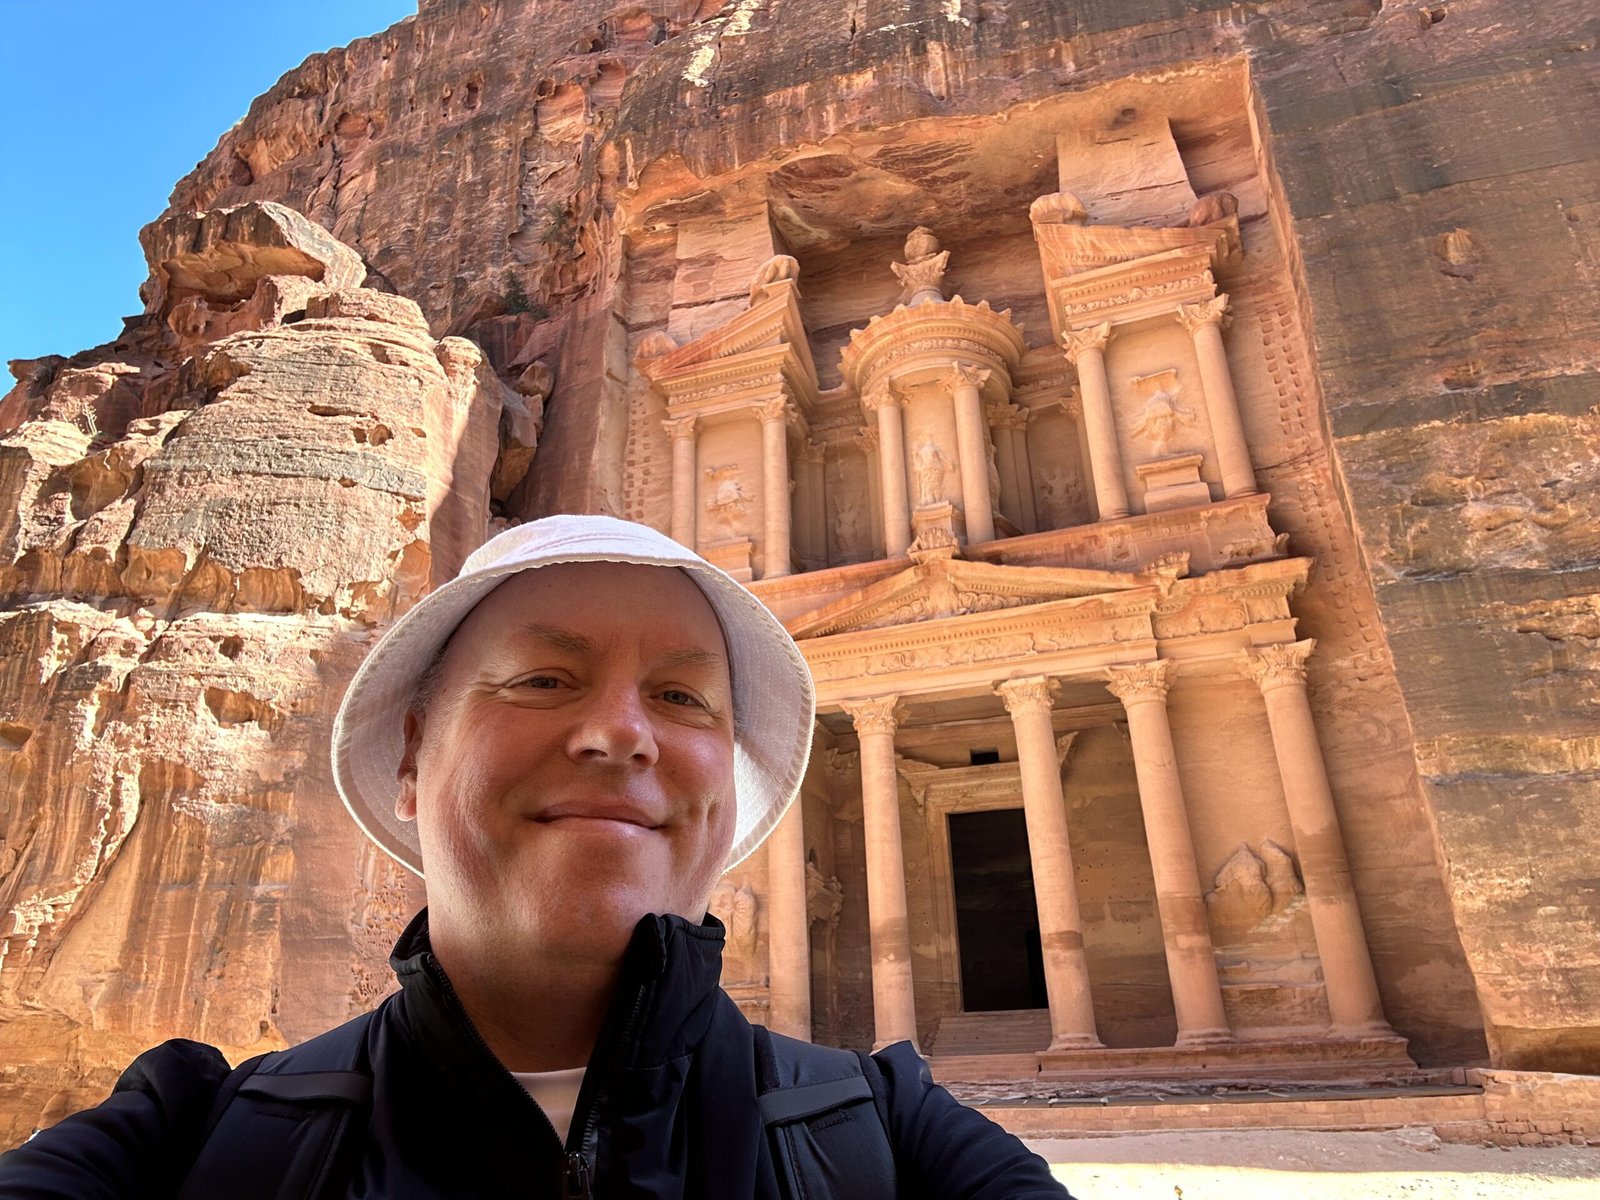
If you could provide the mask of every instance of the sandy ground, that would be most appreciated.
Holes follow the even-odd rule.
[[[1600,1147],[1501,1150],[1490,1147],[1440,1143],[1429,1129],[1382,1132],[1343,1133],[1287,1131],[1130,1134],[1097,1138],[1029,1140],[1028,1145],[1052,1163],[1055,1174],[1081,1200],[1282,1200],[1303,1197],[1374,1200],[1415,1200],[1434,1197],[1510,1200],[1600,1200]]]

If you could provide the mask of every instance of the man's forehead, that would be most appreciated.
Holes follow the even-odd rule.
[[[561,651],[579,655],[593,654],[599,650],[601,642],[594,637],[572,629],[535,620],[527,620],[509,630],[513,637],[544,644]],[[652,657],[660,664],[670,666],[719,666],[726,664],[726,656],[718,649],[688,644],[668,646]],[[675,643],[683,641],[680,634],[663,629],[663,637]],[[601,625],[607,624],[602,617]]]

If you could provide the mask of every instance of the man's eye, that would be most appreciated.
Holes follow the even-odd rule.
[[[537,675],[523,679],[520,686],[541,689],[552,689],[560,686],[560,680],[555,677],[546,675]]]
[[[680,689],[670,689],[662,693],[662,698],[671,704],[677,705],[698,706],[702,703],[695,695]]]

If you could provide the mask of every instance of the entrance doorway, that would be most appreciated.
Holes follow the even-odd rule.
[[[1023,809],[1018,808],[949,814],[948,818],[963,1004],[967,1012],[1045,1008],[1047,1004],[1040,937]]]

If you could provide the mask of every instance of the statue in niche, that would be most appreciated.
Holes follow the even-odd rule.
[[[1038,496],[1051,527],[1062,528],[1081,513],[1084,500],[1083,488],[1077,476],[1060,466],[1035,471],[1038,481]]]
[[[1195,426],[1196,418],[1193,412],[1177,403],[1178,384],[1175,370],[1169,369],[1133,379],[1134,384],[1146,397],[1145,403],[1130,430],[1132,436],[1150,441],[1155,456],[1165,455],[1180,429]]]
[[[943,282],[950,251],[940,250],[940,243],[929,228],[918,226],[907,238],[904,249],[906,263],[891,263],[892,269],[903,285],[899,303],[910,306],[944,301]]]
[[[854,498],[841,496],[836,502],[837,526],[840,551],[847,557],[864,556],[866,552],[863,535],[862,512],[861,505]]]
[[[722,536],[730,538],[740,535],[751,497],[739,476],[740,468],[738,463],[706,468],[705,475],[712,485],[712,493],[706,502],[706,508],[712,517],[713,530]]]
[[[1292,857],[1288,851],[1271,840],[1264,840],[1261,845],[1259,856],[1264,866],[1265,881],[1271,893],[1274,912],[1280,912],[1296,897],[1302,894],[1304,890]]]
[[[997,446],[992,440],[987,442],[987,479],[990,496],[991,509],[998,509],[1001,490],[1001,482],[999,470],[997,463]]]
[[[757,957],[759,926],[759,902],[753,889],[746,885],[737,885],[724,877],[713,890],[707,910],[724,922],[727,932],[723,962],[722,981],[724,985],[765,983],[757,969]]]
[[[917,490],[917,502],[919,506],[936,505],[944,501],[943,483],[947,471],[952,465],[929,434],[925,434],[914,452],[914,471]]]

